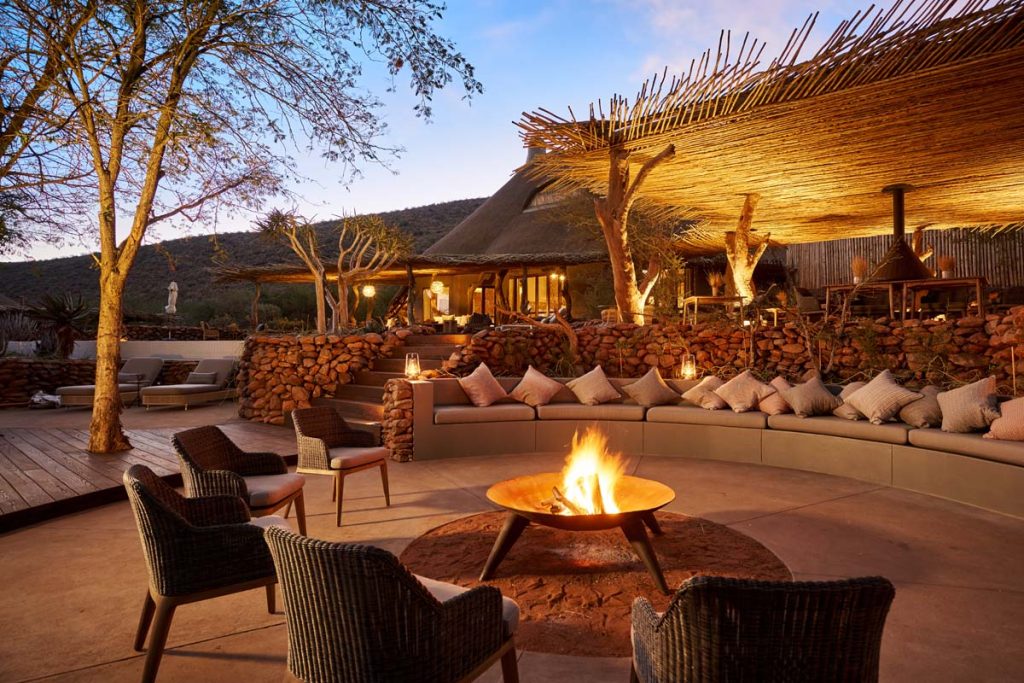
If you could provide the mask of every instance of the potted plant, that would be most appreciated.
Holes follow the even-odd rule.
[[[868,277],[869,264],[867,259],[860,255],[856,255],[851,260],[851,269],[853,276],[853,282],[855,285],[860,284]]]
[[[717,271],[709,271],[706,275],[706,279],[712,290],[712,296],[718,296],[721,289],[725,282],[725,276],[723,272]]]
[[[951,255],[942,255],[937,258],[937,262],[942,279],[948,279],[953,277],[956,264],[956,258]]]

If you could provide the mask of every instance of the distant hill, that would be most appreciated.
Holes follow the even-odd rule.
[[[175,280],[179,285],[181,312],[186,317],[205,319],[224,310],[216,306],[216,300],[232,300],[236,310],[251,293],[251,286],[214,284],[210,269],[218,252],[228,257],[228,264],[256,265],[298,261],[285,246],[266,240],[252,232],[235,232],[216,235],[199,235],[170,240],[141,248],[128,280],[125,298],[127,310],[143,313],[159,313],[166,302],[168,281]],[[32,302],[45,293],[78,293],[93,303],[98,300],[98,274],[89,255],[74,257],[0,264],[0,294],[18,301]],[[381,213],[385,221],[406,231],[414,237],[416,250],[421,252],[446,234],[481,204],[485,198],[453,201]],[[326,255],[336,252],[336,238],[330,238],[333,221],[318,223]],[[201,310],[190,310],[190,303],[205,302]],[[283,286],[277,293],[283,297]],[[275,291],[268,287],[271,298]]]

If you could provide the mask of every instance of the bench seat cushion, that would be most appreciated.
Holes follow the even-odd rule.
[[[221,390],[217,385],[209,384],[175,384],[173,385],[160,385],[148,387],[144,387],[141,391],[143,396],[150,396],[184,395],[203,394]]]
[[[1024,442],[985,439],[981,433],[954,433],[933,429],[915,429],[910,432],[909,440],[912,445],[922,448],[971,456],[983,459],[1006,463],[1024,467]]]
[[[691,424],[763,429],[766,427],[766,414],[759,411],[752,411],[737,413],[731,410],[710,410],[696,406],[678,405],[671,406],[658,406],[648,409],[647,422]]]
[[[643,421],[645,408],[639,405],[615,403],[608,403],[597,405],[584,405],[576,403],[553,403],[536,407],[537,414],[540,420],[599,420],[622,421]]]
[[[902,445],[907,443],[907,433],[912,428],[902,423],[887,423],[878,425],[865,421],[855,421],[833,416],[819,416],[802,418],[795,415],[782,414],[770,416],[768,422],[769,429],[818,434]]]
[[[497,422],[530,421],[535,420],[535,412],[531,406],[515,403],[499,403],[483,407],[454,405],[436,407],[434,413],[434,424],[455,424]]]

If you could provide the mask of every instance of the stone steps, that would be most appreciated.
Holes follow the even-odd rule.
[[[335,408],[346,420],[351,419],[379,423],[383,416],[383,406],[379,401],[376,403],[367,401],[333,398],[319,398],[312,402],[313,405],[329,405]]]
[[[381,358],[373,361],[373,370],[378,371],[400,373],[404,373],[405,367],[404,355],[399,358]],[[436,369],[441,369],[442,359],[421,358],[420,361],[421,370]]]
[[[376,386],[383,387],[386,382],[391,379],[397,379],[405,377],[404,372],[390,372],[375,370],[365,370],[356,373],[353,384],[365,386]]]
[[[339,386],[335,392],[333,398],[366,402],[373,402],[380,403],[383,399],[384,389],[382,385],[367,385],[363,384],[356,382]]]
[[[400,357],[404,358],[405,353],[409,353],[413,352],[419,354],[421,360],[426,359],[432,359],[447,360],[457,348],[457,345],[451,345],[438,344],[434,345],[427,345],[407,346],[401,351],[396,350]]]

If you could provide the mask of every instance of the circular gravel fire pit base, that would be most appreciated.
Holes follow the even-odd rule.
[[[663,596],[619,529],[580,533],[531,524],[487,583],[518,602],[522,612],[516,645],[527,650],[570,655],[627,657],[632,653],[629,638],[631,605],[634,597],[645,596],[661,611],[667,606],[672,596]],[[668,583],[673,590],[686,579],[698,574],[769,580],[791,580],[791,573],[781,560],[757,541],[730,528],[703,519],[659,511],[656,515],[665,535],[650,538]],[[417,574],[470,587],[481,584],[476,580],[505,518],[504,511],[473,515],[438,527],[415,539],[401,555],[401,561]]]

